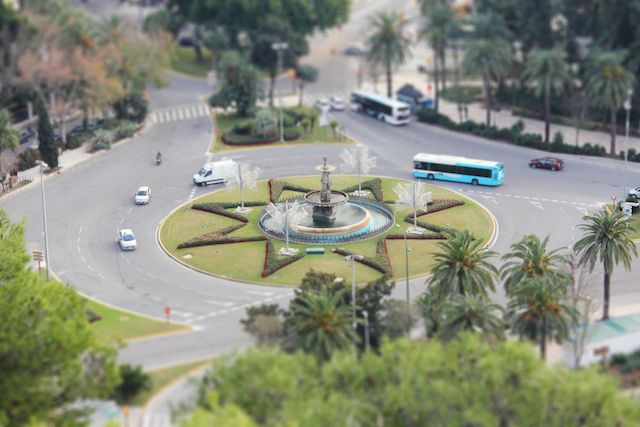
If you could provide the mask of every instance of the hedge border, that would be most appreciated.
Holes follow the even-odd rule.
[[[263,270],[261,277],[264,278],[269,276],[279,270],[303,258],[307,254],[304,252],[299,250],[296,254],[280,260],[277,258],[277,254],[275,248],[271,239],[265,239],[267,240],[266,244],[265,259]],[[275,264],[274,268],[268,271],[268,267],[271,262]],[[280,262],[284,261],[288,261],[280,264]]]
[[[202,204],[197,205],[195,204],[190,208],[192,209],[219,215],[240,221],[244,223],[248,223],[249,222],[247,217],[243,215],[227,212],[222,206],[216,207],[213,207],[217,203],[206,203]],[[204,206],[206,205],[211,205],[215,210],[205,208],[199,206]]]
[[[246,143],[235,143],[229,142],[225,139],[223,134],[221,134],[220,139],[222,143],[228,146],[246,146],[267,145],[272,144],[280,141],[279,138],[272,140],[262,142]],[[285,141],[293,141],[301,139],[302,135],[298,132],[297,136],[293,138],[284,138]]]

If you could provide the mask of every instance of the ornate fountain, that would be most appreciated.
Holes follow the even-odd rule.
[[[318,222],[333,223],[336,219],[336,207],[349,202],[349,197],[347,193],[340,191],[331,189],[332,183],[330,173],[336,169],[335,167],[327,164],[327,159],[325,156],[323,165],[316,166],[316,170],[321,171],[322,175],[321,179],[322,189],[307,193],[304,197],[306,203],[312,207],[312,216],[313,220]]]

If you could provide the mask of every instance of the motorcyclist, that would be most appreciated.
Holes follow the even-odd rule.
[[[159,165],[162,160],[162,156],[160,152],[158,152],[156,156],[157,161],[157,165],[158,163]]]

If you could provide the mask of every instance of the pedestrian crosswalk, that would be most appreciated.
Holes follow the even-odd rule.
[[[180,121],[201,117],[209,115],[209,107],[203,104],[195,104],[191,105],[187,105],[174,107],[167,109],[156,110],[151,113],[151,117],[154,123],[162,123]]]

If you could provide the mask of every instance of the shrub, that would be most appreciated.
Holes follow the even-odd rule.
[[[263,241],[267,238],[263,236],[229,236],[229,234],[245,226],[246,222],[242,224],[237,224],[221,229],[210,232],[198,237],[189,240],[180,244],[176,249],[183,249],[193,247],[222,244],[227,244],[247,242],[258,241]]]
[[[524,120],[519,119],[516,123],[512,125],[510,129],[512,133],[514,133],[516,135],[520,135],[524,131],[525,125],[523,121]]]
[[[580,154],[591,155],[593,150],[593,149],[590,143],[586,142],[580,149]]]
[[[306,193],[314,190],[314,189],[306,187],[299,186],[288,182],[275,179],[269,179],[270,199],[271,202],[277,202],[281,195],[284,190],[294,191],[299,192]]]
[[[113,130],[118,127],[119,123],[119,120],[114,118],[108,118],[110,119],[105,119],[100,123],[98,125],[96,130],[102,129],[109,130]]]
[[[296,121],[295,118],[289,115],[285,114],[283,114],[283,126],[285,129],[288,128],[292,127],[296,125]],[[279,117],[278,119],[278,124],[279,122]]]
[[[361,187],[363,190],[367,190],[371,191],[376,200],[383,202],[382,184],[380,178],[375,178],[361,183]],[[342,191],[349,193],[358,190],[358,184],[342,189]]]
[[[227,211],[224,205],[217,203],[194,203],[191,209],[199,210],[219,215],[238,220],[244,223],[248,222],[247,216]],[[230,207],[238,206],[236,204]]]
[[[124,364],[119,367],[119,369],[121,380],[120,384],[114,389],[114,399],[120,404],[126,403],[142,391],[146,391],[150,390],[152,385],[150,376],[142,371],[142,366],[133,367],[128,364]]]
[[[233,127],[231,131],[233,134],[240,135],[251,135],[254,127],[252,122],[250,121],[246,121],[237,124]]]
[[[92,134],[88,132],[84,132],[79,134],[67,134],[65,149],[69,150],[77,148],[81,146],[92,137]]]
[[[260,136],[265,139],[269,137],[274,137],[277,133],[277,119],[273,111],[267,108],[264,108],[257,111],[256,116],[254,122],[254,133],[256,136]]]
[[[128,138],[132,137],[134,135],[135,131],[135,124],[130,121],[126,120],[121,123],[121,124],[119,128],[117,129],[116,134],[117,138],[121,139]]]
[[[388,256],[386,245],[384,238],[381,238],[377,240],[376,253],[375,257],[366,256],[361,260],[357,260],[355,261],[370,267],[384,274],[389,273],[392,277],[392,271]],[[341,255],[352,255],[352,252],[342,248],[338,248],[334,250],[334,252]]]
[[[28,148],[23,152],[17,155],[17,168],[21,171],[27,170],[32,168],[36,166],[36,160],[43,160],[40,152],[38,149],[34,149]]]
[[[104,129],[99,129],[94,132],[95,138],[92,144],[92,148],[96,150],[105,150],[110,149],[112,144],[113,136],[110,132]]]
[[[278,257],[276,250],[271,239],[267,239],[266,246],[265,262],[262,274],[263,278],[268,276],[280,269],[302,258],[307,254],[300,249],[295,255]]]
[[[279,135],[272,135],[264,139],[261,135],[239,135],[227,130],[222,133],[221,139],[224,144],[229,145],[255,145],[275,143],[279,141]],[[283,134],[285,141],[289,141],[297,139],[300,137],[300,132],[296,130],[285,130]]]

